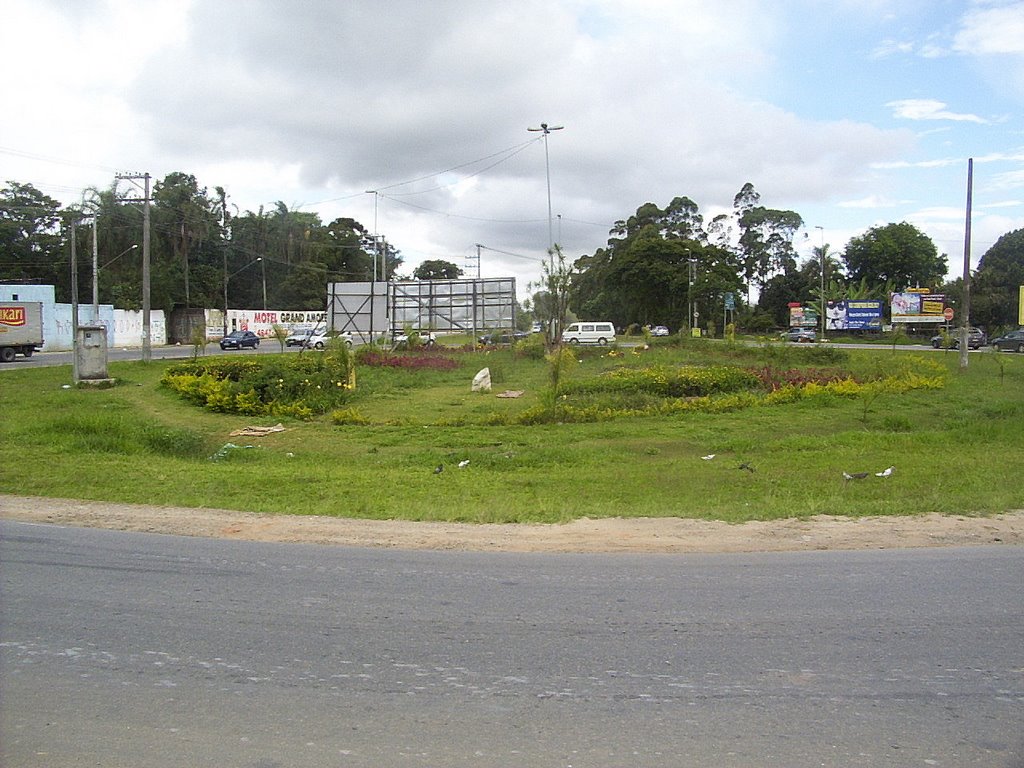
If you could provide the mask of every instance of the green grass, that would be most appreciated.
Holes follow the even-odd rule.
[[[839,366],[866,377],[904,368],[939,366],[948,373],[945,388],[865,398],[828,396],[725,413],[688,412],[668,417],[633,417],[593,423],[528,426],[484,426],[495,415],[515,415],[540,404],[548,373],[543,362],[515,357],[507,350],[462,353],[463,365],[454,372],[357,369],[357,392],[349,405],[367,424],[336,427],[327,416],[310,422],[284,421],[287,431],[262,438],[230,437],[232,429],[280,420],[211,413],[189,405],[158,385],[167,362],[109,364],[120,385],[109,389],[70,388],[70,367],[13,369],[0,372],[0,493],[267,512],[370,518],[486,522],[561,522],[584,516],[671,516],[738,521],[826,515],[990,514],[1024,507],[1024,492],[1013,478],[1024,457],[1024,356],[973,354],[967,371],[957,369],[958,356],[877,350],[848,352],[772,345],[749,347],[695,342],[609,357],[598,350],[581,352],[574,381],[621,366],[700,364],[822,368]],[[486,365],[495,381],[493,394],[470,393],[469,380]],[[841,472],[876,471],[895,464],[893,477],[844,482]],[[523,390],[521,398],[496,398],[503,390]],[[254,448],[223,449],[227,443]],[[746,461],[755,472],[738,469]]]

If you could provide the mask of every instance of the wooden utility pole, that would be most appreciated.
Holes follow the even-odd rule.
[[[964,253],[963,274],[963,302],[959,340],[959,368],[964,369],[968,368],[970,324],[970,298],[971,276],[970,267],[971,245],[972,191],[973,177],[973,158],[968,158],[966,216]]]
[[[151,288],[150,261],[151,256],[150,247],[150,208],[151,204],[150,185],[150,173],[142,174],[116,174],[114,179],[122,179],[136,181],[140,179],[144,180],[143,193],[143,230],[142,303],[143,322],[142,333],[142,360],[148,363],[151,359]],[[137,198],[119,198],[124,201],[138,202]]]

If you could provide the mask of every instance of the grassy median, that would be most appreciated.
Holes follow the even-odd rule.
[[[356,365],[355,388],[343,407],[307,419],[222,413],[196,406],[160,383],[171,361],[110,363],[119,385],[108,389],[72,388],[70,367],[9,369],[0,372],[0,492],[18,494],[288,514],[479,522],[561,522],[580,517],[669,516],[740,521],[824,515],[990,514],[1024,507],[1024,491],[1015,476],[1024,456],[1024,355],[972,353],[968,370],[958,369],[958,354],[886,350],[850,351],[787,348],[773,343],[742,347],[710,343],[671,343],[644,349],[582,351],[553,392],[551,362],[507,350],[451,350],[459,365],[449,371]],[[765,388],[753,392],[693,396],[665,395],[638,385],[680,368],[732,367],[756,373]],[[231,436],[236,429],[279,423],[286,429],[259,437]],[[493,376],[491,393],[471,393],[470,381],[485,366]],[[871,383],[914,379],[942,385],[896,388]],[[849,383],[821,385],[823,373]]]

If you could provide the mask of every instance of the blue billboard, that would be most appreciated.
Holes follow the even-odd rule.
[[[883,302],[879,300],[842,300],[828,302],[826,308],[826,330],[882,330],[882,310]]]

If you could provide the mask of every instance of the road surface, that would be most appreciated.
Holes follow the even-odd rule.
[[[0,638],[0,764],[7,766],[238,766],[674,766],[1022,766],[1024,722],[1024,552],[1018,547],[730,555],[542,555],[421,552],[238,542],[4,522],[0,524],[3,623]]]

